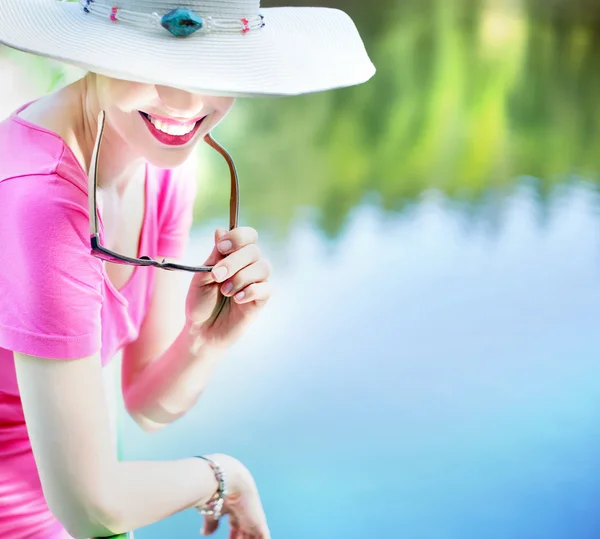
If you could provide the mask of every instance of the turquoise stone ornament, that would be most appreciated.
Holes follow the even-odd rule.
[[[203,19],[191,10],[183,8],[177,8],[164,15],[161,20],[161,26],[163,27],[176,37],[186,37],[201,29],[204,25],[204,19]]]

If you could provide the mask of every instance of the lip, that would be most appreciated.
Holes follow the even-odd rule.
[[[154,126],[146,115],[147,114],[140,111],[140,115],[148,128],[151,134],[161,143],[168,146],[181,146],[186,144],[192,140],[208,115],[200,118],[196,121],[196,125],[190,133],[182,136],[174,135],[170,135],[159,130]],[[192,122],[181,123],[183,122],[173,122],[172,119],[169,123],[176,125],[188,125]],[[152,115],[154,118],[161,119],[160,117]]]
[[[185,119],[186,120],[180,119],[168,118],[145,112],[141,111],[144,116],[144,114],[150,116],[170,125],[175,125],[179,126],[184,125],[189,125],[197,122],[208,115],[199,116],[195,118]]]

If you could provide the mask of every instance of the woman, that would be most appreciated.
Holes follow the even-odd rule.
[[[294,95],[362,83],[375,73],[352,21],[341,11],[317,8],[261,8],[256,0],[82,0],[79,4],[47,0],[2,0],[0,42],[17,49],[54,58],[85,68],[89,73],[79,81],[20,108],[0,125],[0,251],[4,258],[0,274],[0,537],[10,539],[106,536],[145,526],[182,510],[195,507],[205,516],[203,534],[213,533],[223,513],[230,517],[230,538],[253,539],[270,537],[256,485],[247,469],[235,459],[224,454],[158,462],[119,462],[110,443],[110,424],[100,371],[118,351],[123,351],[122,390],[127,410],[142,428],[153,432],[185,414],[197,401],[223,351],[231,345],[268,300],[270,265],[259,253],[256,230],[236,226],[236,191],[233,197],[230,230],[216,230],[214,248],[203,267],[182,267],[176,261],[184,252],[192,218],[195,182],[189,158],[201,138],[229,158],[208,134],[227,115],[236,97]],[[186,271],[194,272],[189,289],[180,294],[178,284]],[[236,174],[230,161],[234,188]]]

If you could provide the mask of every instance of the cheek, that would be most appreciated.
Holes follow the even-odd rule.
[[[235,99],[233,98],[223,98],[220,108],[223,117],[227,115],[231,110],[233,106],[235,103]]]
[[[210,96],[204,98],[203,103],[205,108],[215,111],[214,115],[220,119],[226,116],[230,111],[235,103],[235,98],[225,97]]]
[[[215,114],[206,129],[206,132],[211,131],[217,127],[226,117],[228,114],[230,110],[230,108],[226,110],[220,110],[219,112]]]
[[[138,146],[143,139],[145,127],[139,114],[136,109],[130,110],[125,110],[113,107],[107,111],[107,115],[112,127],[123,141],[130,145]]]
[[[214,98],[217,99],[209,104],[211,108],[216,111],[213,115],[212,120],[208,129],[210,131],[216,127],[230,112],[236,100],[232,98]]]
[[[143,108],[143,106],[154,101],[156,97],[154,86],[150,85],[114,79],[104,79],[101,87],[100,98],[101,104],[107,108],[124,112],[134,112]]]
[[[127,87],[123,89],[121,102],[123,111],[136,112],[143,109],[156,102],[157,98],[154,86],[150,85],[130,83],[125,83]]]
[[[155,99],[154,87],[150,85],[135,83],[113,79],[108,79],[103,87],[101,104],[107,113],[107,117],[122,139],[135,146],[139,146],[139,142],[143,139],[145,127],[138,111],[143,109]]]

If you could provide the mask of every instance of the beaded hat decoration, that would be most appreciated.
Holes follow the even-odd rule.
[[[262,8],[258,0],[0,0],[0,43],[16,49],[65,62],[102,75],[129,81],[166,86],[209,95],[239,97],[287,96],[317,92],[364,83],[374,75],[375,71],[356,26],[350,17],[341,10],[318,7],[296,7]]]
[[[111,0],[80,0],[80,4],[85,13],[97,15],[109,19],[113,22],[121,22],[143,28],[165,30],[177,37],[186,37],[198,31],[205,32],[213,31],[239,33],[245,34],[252,30],[257,30],[265,27],[264,16],[260,14],[247,16],[239,19],[229,18],[217,18],[210,16],[204,17],[187,8],[179,8],[173,9],[161,15],[158,11],[137,11],[126,9],[122,9]]]

